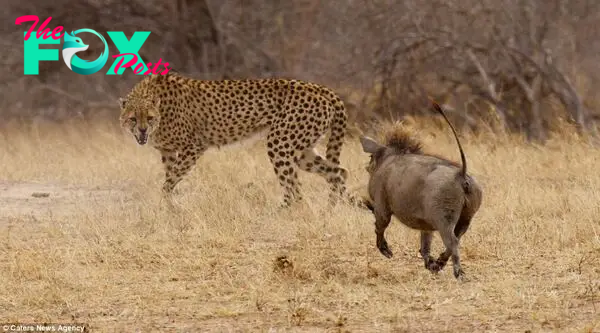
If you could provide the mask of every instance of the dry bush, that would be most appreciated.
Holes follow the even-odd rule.
[[[0,165],[4,166],[0,186],[0,251],[0,310],[2,321],[69,321],[89,323],[93,331],[269,331],[343,331],[454,332],[529,331],[596,332],[600,327],[599,215],[600,181],[592,148],[576,136],[551,137],[544,148],[528,144],[514,136],[496,137],[492,132],[462,137],[471,172],[484,187],[484,204],[460,245],[470,282],[457,283],[448,269],[436,276],[425,270],[418,255],[418,233],[393,222],[387,236],[397,255],[390,261],[376,251],[372,214],[343,205],[328,209],[324,180],[302,172],[306,202],[284,211],[276,209],[282,197],[261,140],[254,145],[208,151],[184,182],[177,197],[185,212],[172,216],[161,207],[159,191],[163,176],[158,153],[148,147],[138,147],[130,136],[102,122],[87,124],[74,121],[67,125],[12,124],[0,132]],[[412,121],[428,149],[454,159],[459,157],[451,132],[417,118]],[[350,188],[365,186],[368,156],[361,152],[357,139],[350,139],[342,152],[342,163],[350,169]],[[443,250],[434,242],[434,253]],[[49,195],[31,197],[34,192]]]
[[[488,128],[491,116],[499,123],[496,130],[524,134],[529,141],[544,142],[558,125],[567,122],[576,126],[580,134],[585,132],[595,136],[600,102],[595,93],[600,87],[599,57],[600,7],[596,0],[464,0],[405,1],[307,0],[286,1],[242,0],[165,1],[61,0],[44,3],[7,0],[2,16],[5,47],[0,50],[5,71],[0,108],[3,117],[62,119],[77,116],[86,119],[102,110],[108,118],[117,97],[124,94],[139,79],[128,70],[123,76],[92,75],[84,76],[71,73],[62,62],[43,62],[40,76],[23,76],[22,27],[14,25],[15,17],[34,13],[42,19],[52,15],[54,25],[63,25],[69,30],[87,27],[100,31],[123,30],[128,37],[135,31],[152,31],[140,54],[146,62],[162,58],[184,74],[203,79],[263,77],[281,76],[314,81],[328,85],[340,93],[351,111],[351,119],[361,125],[377,119],[397,119],[407,115],[423,115],[430,95],[449,106],[449,112],[459,127],[476,131]],[[92,45],[83,58],[94,59],[100,52],[91,38]],[[116,51],[110,42],[112,55]]]

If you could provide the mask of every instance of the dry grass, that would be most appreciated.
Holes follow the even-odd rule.
[[[180,184],[178,199],[186,212],[176,217],[159,207],[159,190],[163,176],[159,156],[152,148],[136,146],[134,139],[104,125],[11,127],[0,132],[0,236],[0,321],[68,321],[89,323],[94,331],[225,332],[229,331],[376,332],[600,332],[600,175],[598,171],[598,151],[572,138],[556,140],[543,148],[522,144],[519,140],[486,136],[463,140],[471,172],[484,187],[484,202],[462,242],[463,265],[470,281],[458,284],[448,267],[436,277],[424,269],[418,253],[418,234],[394,221],[386,234],[396,257],[389,261],[376,251],[372,215],[341,204],[328,210],[324,180],[302,172],[306,203],[287,211],[277,210],[282,195],[261,143],[206,153],[187,180]],[[364,167],[369,157],[361,153],[357,138],[345,145],[341,161],[351,171],[351,187],[363,186],[366,181]],[[459,155],[448,128],[443,132],[421,132],[427,148],[456,160]],[[436,234],[434,252],[442,251],[439,238]]]

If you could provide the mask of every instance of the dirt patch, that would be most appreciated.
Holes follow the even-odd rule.
[[[0,222],[6,218],[13,217],[32,216],[40,218],[49,214],[62,216],[74,214],[79,211],[85,206],[87,210],[94,205],[127,201],[128,197],[124,191],[119,189],[105,188],[96,187],[92,188],[60,184],[41,183],[31,182],[12,182],[0,181],[0,205],[2,212],[0,215]]]

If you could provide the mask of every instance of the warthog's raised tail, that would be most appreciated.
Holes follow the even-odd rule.
[[[450,127],[453,133],[457,143],[460,153],[462,165],[461,175],[463,178],[463,180],[466,176],[467,172],[467,164],[465,155],[461,144],[456,131],[454,127],[439,104],[432,100],[431,101],[433,105],[433,106],[437,112],[441,114],[446,121]]]

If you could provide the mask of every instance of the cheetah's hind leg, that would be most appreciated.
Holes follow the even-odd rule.
[[[315,173],[323,177],[330,185],[331,193],[330,192],[329,202],[331,206],[335,206],[339,199],[352,206],[355,206],[370,211],[369,204],[366,200],[361,197],[355,195],[348,192],[346,188],[346,181],[348,177],[348,170],[336,163],[324,158],[317,152],[315,148],[308,148],[302,152],[296,162],[300,169],[309,172]]]
[[[348,173],[346,169],[324,158],[318,153],[314,147],[305,149],[296,160],[296,163],[301,170],[317,174],[324,178],[330,185],[331,192],[329,198],[330,205],[334,206],[340,197],[342,197],[346,189],[345,183]]]
[[[183,212],[184,210],[181,204],[175,200],[175,199],[172,193],[164,193],[161,197],[160,203],[161,207],[164,203],[164,207],[165,207],[169,213],[173,213],[178,214]]]

